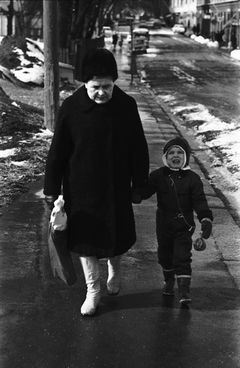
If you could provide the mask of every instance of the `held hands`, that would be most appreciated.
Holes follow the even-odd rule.
[[[208,218],[203,218],[201,221],[201,226],[202,238],[207,239],[210,237],[212,230],[212,221]]]
[[[45,201],[48,206],[49,210],[52,210],[54,206],[54,204],[55,200],[59,197],[56,195],[49,195],[47,196],[46,194],[45,199]]]
[[[140,204],[142,200],[142,198],[140,194],[135,192],[133,192],[132,195],[132,203],[136,204]]]

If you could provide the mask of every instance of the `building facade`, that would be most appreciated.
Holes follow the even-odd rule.
[[[173,13],[175,23],[181,23],[186,27],[184,28],[192,29],[197,23],[197,0],[172,0],[171,5],[171,13]]]
[[[10,1],[6,0],[0,0],[0,36],[6,36],[8,32],[8,19],[7,14],[9,10]],[[12,23],[13,30],[13,34],[15,34],[15,16],[13,16]],[[15,11],[16,9],[16,3],[14,4],[13,2],[14,8]]]
[[[235,48],[239,46],[239,33],[240,1],[210,0],[198,0],[197,7],[197,23],[199,24],[200,32],[203,36],[206,36],[213,39],[217,38],[222,37],[221,41],[225,43],[231,48]]]
[[[11,8],[11,15],[12,35],[16,35],[20,36],[24,35],[34,39],[43,39],[43,21],[41,11],[32,16],[30,22],[26,21],[25,23],[25,17],[30,17],[30,15],[26,15],[23,10],[22,3],[16,0],[11,0],[12,8],[10,5],[10,0],[0,0],[0,36],[2,37],[8,35],[8,23],[10,18],[9,13]],[[22,24],[27,24],[28,28],[22,29]]]
[[[171,0],[171,11],[173,15],[175,23],[182,23],[188,29],[193,29],[198,34],[202,35],[203,37],[212,39],[224,44],[231,49],[240,48],[240,0],[229,1],[223,0]]]

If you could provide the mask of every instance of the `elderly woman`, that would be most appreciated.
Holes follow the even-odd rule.
[[[65,207],[68,217],[68,246],[71,251],[79,254],[86,282],[87,290],[86,298],[81,308],[81,315],[94,315],[100,300],[99,258],[108,258],[108,270],[107,289],[109,294],[116,295],[120,289],[120,256],[126,252],[136,242],[135,224],[132,203],[138,192],[148,179],[149,162],[148,149],[137,107],[135,100],[115,85],[118,75],[116,62],[112,53],[105,49],[97,49],[89,52],[84,58],[82,68],[82,80],[85,84],[64,101],[60,109],[58,118],[46,165],[44,192],[46,199],[50,206],[63,189]]]

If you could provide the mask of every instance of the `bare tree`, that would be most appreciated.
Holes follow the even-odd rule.
[[[63,0],[58,0],[59,18],[59,44],[61,48],[66,48],[69,46],[69,42],[71,38],[72,17],[73,15],[73,6],[74,0],[67,0],[69,1]]]
[[[17,35],[23,36],[24,37],[31,36],[31,30],[38,22],[42,20],[43,12],[43,4],[42,0],[16,0],[17,10],[15,13],[16,15],[17,31]]]

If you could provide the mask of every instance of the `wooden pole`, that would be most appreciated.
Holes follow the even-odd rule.
[[[130,19],[130,26],[131,42],[131,52],[130,50],[131,56],[131,80],[130,84],[132,85],[133,84],[134,76],[134,58],[133,49],[134,45],[133,32],[133,19]]]
[[[7,34],[8,36],[12,36],[13,34],[13,21],[14,11],[13,0],[10,0],[8,7],[7,25]]]
[[[58,30],[58,7],[57,0],[43,0],[43,22],[44,44],[44,64],[45,68],[44,89],[44,122],[46,127],[52,131],[54,130],[56,121],[57,114],[59,106],[59,63]]]
[[[240,47],[240,33],[239,35],[240,31],[240,23],[239,25],[240,20],[239,17],[240,19],[239,14],[240,11],[239,6],[239,2],[237,5],[237,26],[236,30],[237,34],[237,49],[239,49]]]

